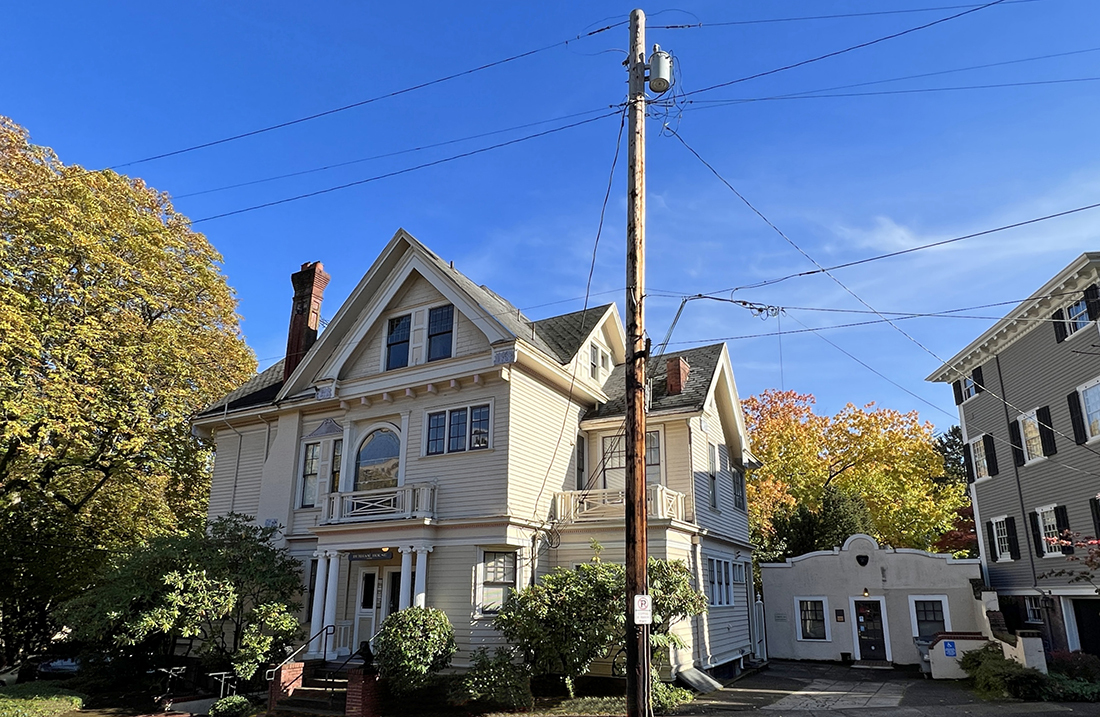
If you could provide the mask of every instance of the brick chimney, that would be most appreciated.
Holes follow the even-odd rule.
[[[331,279],[324,271],[321,262],[308,262],[301,265],[301,270],[290,275],[294,291],[293,306],[289,327],[284,368],[284,381],[289,378],[317,339],[323,291]]]
[[[690,368],[689,364],[681,357],[676,357],[667,359],[667,395],[678,395],[682,393],[687,382],[689,374]]]

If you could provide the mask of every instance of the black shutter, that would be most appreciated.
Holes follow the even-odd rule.
[[[957,380],[952,383],[953,392],[954,392],[955,405],[960,405],[963,401],[963,395],[962,390],[961,381]]]
[[[982,367],[978,366],[972,371],[972,379],[975,385],[975,393],[979,393],[985,390],[984,385],[984,381]]]
[[[1088,286],[1084,293],[1084,298],[1087,307],[1088,317],[1090,321],[1100,318],[1100,288],[1095,284]]]
[[[1057,448],[1054,434],[1049,406],[1045,406],[1037,409],[1036,414],[1041,441],[1042,451],[1044,456],[1050,456],[1057,453]]]
[[[969,444],[963,444],[963,455],[965,471],[968,483],[973,483],[975,480],[975,474],[972,457],[972,452]]]
[[[1025,461],[1022,446],[1020,427],[1018,421],[1012,420],[1008,425],[1014,463],[1017,466],[1022,466]]]
[[[1057,344],[1065,340],[1067,336],[1065,323],[1064,313],[1062,309],[1058,309],[1052,316],[1052,323],[1054,330]]]
[[[989,521],[986,523],[988,552],[988,562],[995,562],[998,558],[996,536],[993,522]]]
[[[996,456],[995,442],[993,438],[989,433],[983,436],[983,443],[988,475],[993,477],[999,473],[999,469]]]
[[[1067,398],[1074,435],[1075,443],[1079,445],[1084,444],[1088,439],[1084,418],[1082,412],[1080,396],[1078,392],[1074,390]]]
[[[1069,538],[1064,534],[1070,530],[1067,507],[1063,505],[1059,505],[1054,508],[1055,521],[1058,532],[1060,538]],[[1074,553],[1074,547],[1071,542],[1069,545],[1063,545],[1061,549],[1062,553],[1068,555]]]
[[[1020,559],[1020,548],[1017,534],[1015,521],[1014,517],[1006,517],[1005,524],[1008,540],[1010,557],[1014,560]]]
[[[1100,499],[1095,497],[1090,499],[1089,501],[1094,527],[1094,532],[1093,537],[1095,538],[1100,537]]]
[[[1036,555],[1041,558],[1045,556],[1046,552],[1045,547],[1045,542],[1040,525],[1038,512],[1030,512],[1029,518]]]

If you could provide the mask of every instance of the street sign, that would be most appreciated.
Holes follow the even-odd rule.
[[[649,595],[634,595],[634,623],[637,625],[648,625],[652,624],[653,618],[652,603]]]

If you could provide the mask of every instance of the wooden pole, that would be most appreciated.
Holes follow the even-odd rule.
[[[647,593],[647,505],[645,464],[646,420],[645,411],[646,353],[644,329],[645,189],[645,15],[639,8],[630,14],[629,97],[629,162],[627,236],[626,326],[627,340],[626,399],[626,480],[625,484],[626,608],[627,717],[646,717],[650,710],[650,682],[649,625],[635,625],[634,597]]]

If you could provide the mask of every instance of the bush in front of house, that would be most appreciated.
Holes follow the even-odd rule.
[[[59,687],[55,681],[37,681],[8,686],[0,689],[0,717],[53,717],[82,708],[86,696],[81,693]]]
[[[656,714],[671,714],[678,706],[694,700],[694,693],[689,690],[670,683],[664,683],[653,669],[651,683],[651,701],[653,709]]]
[[[1066,651],[1052,651],[1047,657],[1048,670],[1053,674],[1059,674],[1073,680],[1080,680],[1085,682],[1100,683],[1100,657],[1079,651],[1072,652]]]
[[[457,648],[453,627],[444,612],[435,608],[411,607],[388,615],[375,641],[376,661],[382,676],[387,680],[390,690],[396,694],[408,693],[425,685],[432,675],[449,666],[453,655]]]
[[[974,685],[979,691],[999,697],[1008,696],[1029,701],[1040,701],[1049,699],[1056,694],[1055,684],[1048,676],[1033,668],[1028,668],[1005,657],[999,645],[995,643],[991,643],[982,648],[964,653],[960,661],[960,666],[974,681]]]
[[[245,697],[240,695],[231,695],[218,700],[209,708],[209,717],[245,717],[253,711],[252,703]]]
[[[473,655],[471,668],[456,685],[450,700],[458,705],[476,702],[490,709],[513,711],[528,711],[534,706],[529,675],[525,667],[513,661],[512,651],[499,647],[491,657],[486,648],[481,648]]]
[[[1059,673],[1050,673],[1053,695],[1052,699],[1063,702],[1100,702],[1100,683],[1071,678]]]

